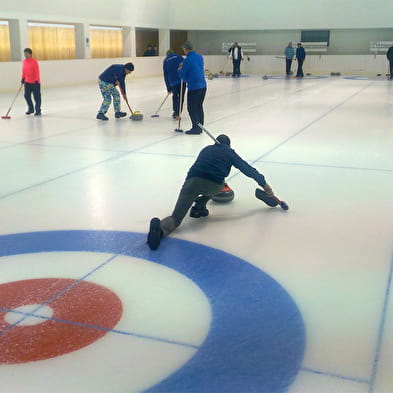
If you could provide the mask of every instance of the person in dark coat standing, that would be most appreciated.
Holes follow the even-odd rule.
[[[393,44],[388,50],[386,54],[387,58],[389,62],[389,68],[390,80],[393,80]]]
[[[297,73],[296,77],[304,77],[303,69],[303,65],[306,55],[305,49],[303,48],[301,43],[298,43],[297,45],[296,54],[296,58],[298,62],[298,66]]]
[[[243,59],[243,55],[241,47],[239,46],[237,42],[234,42],[230,48],[228,49],[229,55],[229,56],[232,60],[233,64],[233,72],[232,77],[240,77],[241,74],[240,69],[241,62]]]
[[[172,93],[173,113],[173,118],[178,120],[181,111],[180,104],[180,92],[182,95],[181,102],[184,102],[185,87],[185,83],[183,83],[183,87],[181,89],[181,80],[178,74],[178,69],[180,65],[184,60],[182,56],[177,54],[173,52],[170,48],[167,52],[167,55],[163,62],[163,68],[164,78],[167,90],[167,91]]]
[[[221,134],[216,139],[218,143],[207,146],[200,152],[197,159],[189,170],[172,214],[162,220],[156,217],[151,219],[147,243],[152,250],[156,250],[159,246],[162,238],[167,236],[179,226],[190,208],[190,216],[194,218],[199,218],[208,216],[209,212],[206,206],[211,197],[219,193],[223,189],[225,179],[229,174],[232,166],[236,167],[245,175],[255,180],[265,191],[268,195],[273,196],[273,192],[271,188],[267,183],[263,175],[241,158],[230,146],[230,139],[227,135]]]

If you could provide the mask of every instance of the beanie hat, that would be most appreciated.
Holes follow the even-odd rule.
[[[134,71],[134,67],[133,63],[126,63],[125,65],[125,69],[129,70],[130,71]]]
[[[216,139],[220,144],[224,144],[230,146],[231,140],[230,142],[230,138],[226,135],[224,134],[220,134]]]
[[[193,49],[193,45],[190,41],[186,41],[182,46],[182,48],[189,50],[192,50]]]

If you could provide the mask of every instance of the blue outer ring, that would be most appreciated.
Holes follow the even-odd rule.
[[[206,339],[194,356],[179,370],[145,392],[150,393],[244,393],[248,392],[263,393],[277,393],[285,392],[298,373],[304,353],[305,345],[305,330],[303,321],[297,306],[284,289],[267,274],[243,260],[222,251],[194,243],[173,238],[165,239],[158,251],[150,251],[146,244],[146,234],[110,231],[51,231],[14,234],[0,236],[0,256],[53,251],[82,251],[121,254],[152,261],[175,270],[189,278],[200,287],[210,301],[212,309],[212,324]]]

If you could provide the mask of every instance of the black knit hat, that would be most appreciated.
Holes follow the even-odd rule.
[[[125,66],[126,69],[130,71],[134,71],[134,67],[133,63],[126,63]]]
[[[220,134],[216,139],[220,144],[224,144],[230,146],[231,140],[230,142],[230,138],[226,135],[224,134]]]

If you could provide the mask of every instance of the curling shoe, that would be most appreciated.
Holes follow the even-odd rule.
[[[150,226],[148,235],[147,239],[147,243],[149,246],[151,250],[155,250],[159,247],[162,236],[161,224],[159,218],[152,218],[150,222]]]
[[[108,120],[108,116],[107,118],[104,113],[98,113],[96,117],[96,119],[103,120]]]
[[[202,130],[198,127],[196,128],[191,128],[190,130],[186,131],[185,130],[185,134],[192,135],[198,135],[202,133]]]
[[[194,206],[191,209],[190,213],[190,217],[195,218],[207,217],[209,214],[209,210],[205,207],[201,208]]]
[[[125,112],[116,112],[115,114],[115,118],[121,118],[127,116],[127,113]]]

